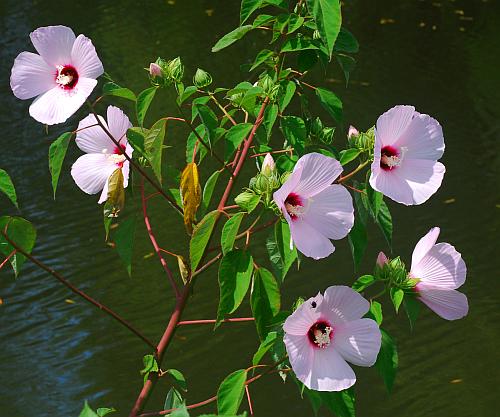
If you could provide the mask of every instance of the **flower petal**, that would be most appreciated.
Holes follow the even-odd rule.
[[[447,320],[454,320],[462,318],[468,314],[468,301],[466,296],[461,292],[454,290],[433,287],[424,283],[419,282],[416,287],[420,297],[420,300],[438,315]]]
[[[300,179],[301,169],[296,169],[287,179],[283,185],[278,190],[273,193],[273,199],[278,207],[284,214],[287,221],[290,221],[290,218],[287,213],[284,203],[289,194],[294,190]]]
[[[388,259],[384,252],[380,251],[377,257],[376,263],[379,267],[383,267],[388,261]]]
[[[71,54],[72,62],[77,70],[80,77],[92,78],[95,79],[104,73],[103,66],[90,39],[85,36],[80,34],[76,39],[72,47]]]
[[[340,391],[351,387],[356,381],[356,377],[352,369],[335,349],[331,344],[328,348],[322,349],[315,349],[313,357],[310,379],[306,379],[304,383],[308,388],[319,391]]]
[[[319,294],[315,297],[310,298],[297,308],[291,315],[287,317],[283,326],[284,331],[288,334],[298,336],[305,336],[313,324],[321,318],[321,313],[320,306],[323,300],[323,296]],[[313,307],[314,304],[317,307]]]
[[[379,117],[376,124],[375,137],[378,137],[383,146],[394,145],[409,126],[415,113],[415,109],[413,106],[399,105],[390,109]]]
[[[78,110],[97,84],[97,81],[89,78],[80,78],[75,88],[70,91],[57,87],[53,88],[37,98],[30,106],[30,115],[36,120],[47,125],[51,125],[64,122]]]
[[[445,166],[439,162],[428,160],[411,159],[407,158],[403,162],[400,167],[394,170],[395,174],[402,180],[406,182],[412,191],[412,202],[409,204],[421,204],[428,200],[440,187],[445,173]]]
[[[119,141],[121,145],[127,146],[128,142],[126,136],[127,131],[132,125],[127,117],[122,110],[114,106],[108,106],[107,111],[107,119],[110,132],[115,139],[115,140]]]
[[[412,276],[419,279],[427,284],[444,289],[455,289],[461,286],[465,282],[467,269],[465,263],[462,258],[460,253],[451,245],[447,243],[440,243],[433,246],[419,262],[414,267],[412,263],[411,272]]]
[[[303,254],[314,259],[320,259],[328,256],[336,250],[330,240],[315,228],[309,225],[305,220],[300,218],[293,220],[288,217],[287,220],[289,224],[292,239],[297,249]]]
[[[92,153],[80,156],[73,165],[71,170],[71,174],[75,182],[80,189],[88,194],[95,194],[101,191],[104,187],[109,177],[117,167],[113,162],[109,160],[107,156],[103,154],[98,154]]]
[[[312,365],[314,352],[314,348],[309,341],[307,336],[301,336],[286,334],[283,339],[292,369],[299,380],[308,386],[310,386],[310,382]]]
[[[73,45],[75,41],[75,34],[71,29],[65,26],[50,26],[38,28],[30,34],[31,41],[38,52],[45,61],[48,64],[52,66],[71,64],[71,53]]]
[[[52,88],[56,86],[55,79],[56,69],[48,66],[41,56],[30,52],[21,52],[16,58],[11,71],[10,86],[15,96],[20,99],[29,99],[44,93]]]
[[[306,212],[303,216],[304,221],[328,238],[338,240],[344,238],[348,234],[352,227],[354,222],[354,211],[352,198],[346,188],[340,185],[330,185],[322,191],[310,198]]]
[[[325,316],[331,320],[333,325],[359,319],[365,315],[368,311],[371,304],[357,292],[351,288],[346,286],[329,286],[324,293],[323,301],[320,307]]]
[[[78,147],[83,151],[87,153],[112,153],[114,149],[115,145],[100,126],[96,124],[96,120],[94,114],[90,114],[79,122],[77,135],[75,140]],[[105,120],[102,116],[98,116],[99,119],[107,129],[109,129]]]
[[[417,266],[420,261],[431,249],[435,244],[439,236],[440,232],[440,227],[432,227],[426,235],[421,238],[416,245],[412,254],[412,258],[411,269]]]
[[[442,129],[438,121],[428,115],[415,112],[415,115],[407,129],[400,137],[396,145],[397,148],[406,148],[404,154],[406,158],[417,159],[423,159],[436,161],[442,157],[445,147]]]
[[[339,162],[333,158],[317,153],[310,153],[301,157],[298,161],[293,171],[300,170],[300,179],[293,191],[303,198],[307,198],[315,195],[333,183],[333,182],[342,172],[342,168]]]
[[[338,326],[334,326],[333,332],[333,340],[332,342],[334,347],[346,361],[359,366],[372,366],[376,362],[381,344],[381,333],[377,324],[375,321],[367,318],[351,321]]]

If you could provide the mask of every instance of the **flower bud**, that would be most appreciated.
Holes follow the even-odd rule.
[[[267,75],[266,75],[261,78],[259,83],[262,88],[266,94],[270,95],[273,91],[274,85],[275,85],[273,80],[271,76]]]
[[[203,88],[208,86],[212,83],[212,79],[211,75],[207,72],[199,68],[198,68],[193,78],[193,82],[195,86],[199,88]]]
[[[272,174],[275,169],[275,163],[273,158],[271,154],[267,153],[263,161],[261,169],[261,173],[266,176],[268,177],[272,175]]]
[[[354,127],[351,125],[349,128],[348,135],[348,139],[350,139],[354,136],[358,136],[359,135],[359,131]]]
[[[255,178],[255,181],[253,185],[253,188],[257,194],[263,194],[269,191],[270,184],[269,181],[268,177],[262,174],[258,174]]]
[[[163,75],[161,67],[156,63],[150,63],[149,70],[150,76],[153,78],[159,78]]]
[[[176,81],[179,82],[181,81],[184,74],[184,67],[180,59],[180,57],[178,57],[168,62],[168,73],[171,78]]]
[[[378,255],[376,262],[377,266],[378,266],[381,268],[382,268],[384,264],[388,263],[388,259],[386,255],[382,252],[381,251]]]

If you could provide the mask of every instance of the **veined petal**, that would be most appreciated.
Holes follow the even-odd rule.
[[[127,188],[129,180],[130,165],[129,161],[124,161],[123,163],[122,170],[124,178],[124,188]]]
[[[377,121],[376,126],[375,137],[378,137],[383,146],[394,145],[409,126],[415,113],[415,109],[413,106],[399,105],[392,108],[380,116]]]
[[[273,193],[273,199],[278,207],[284,214],[288,221],[290,220],[287,214],[286,209],[284,203],[289,194],[293,192],[300,179],[300,169],[298,170],[294,170],[287,179],[285,183],[278,190]]]
[[[16,58],[11,71],[10,84],[12,90],[15,96],[20,99],[29,99],[44,93],[52,88],[56,85],[55,81],[56,69],[48,66],[41,56],[30,52],[21,52]]]
[[[317,153],[310,153],[301,157],[298,161],[294,169],[294,172],[300,170],[300,179],[293,191],[304,198],[308,198],[317,194],[333,183],[333,182],[342,172],[342,168],[339,162],[333,158]]]
[[[48,65],[55,67],[59,65],[66,65],[71,64],[71,53],[73,45],[75,41],[75,34],[71,29],[65,26],[49,26],[39,28],[30,34],[31,40],[35,48]]]
[[[345,323],[338,326],[334,326],[333,346],[346,361],[359,366],[372,366],[376,362],[381,344],[381,333],[377,324],[375,321],[367,318],[363,318]]]
[[[348,234],[352,227],[354,222],[354,211],[351,194],[341,185],[329,185],[327,188],[310,198],[305,214],[303,216],[304,221],[330,239],[338,240],[344,238]]]
[[[115,146],[111,140],[97,123],[95,116],[90,114],[80,121],[76,138],[76,144],[81,150],[87,153],[112,153]],[[102,116],[97,116],[105,128],[109,130],[108,126],[105,120]]]
[[[412,159],[423,159],[436,161],[442,157],[445,148],[443,132],[440,123],[428,115],[416,112],[410,124],[401,136],[395,145],[399,149],[405,148],[405,157]]]
[[[297,308],[291,315],[287,317],[283,326],[284,331],[288,334],[298,336],[306,336],[311,326],[321,318],[320,306],[323,300],[323,296],[319,294],[315,297],[310,298]]]
[[[102,75],[104,71],[103,66],[90,39],[81,34],[76,39],[72,47],[71,54],[72,62],[78,72],[80,77],[92,78],[95,79]]]
[[[321,310],[326,317],[330,319],[333,325],[335,325],[359,319],[367,313],[370,307],[370,303],[357,292],[351,288],[346,286],[330,286],[325,290],[321,306]]]
[[[115,164],[108,159],[107,155],[90,153],[80,156],[73,165],[71,170],[71,174],[75,182],[80,189],[88,194],[95,194],[101,191],[104,187],[109,177],[117,168]]]
[[[80,78],[74,89],[70,91],[57,87],[53,88],[37,98],[30,106],[30,115],[36,120],[47,125],[51,125],[64,122],[78,110],[97,84],[97,81],[89,78]]]
[[[108,106],[107,113],[107,119],[110,132],[115,139],[115,140],[119,141],[121,145],[127,146],[128,142],[127,143],[126,132],[132,125],[129,120],[122,110],[114,106]]]
[[[468,311],[468,301],[466,296],[461,292],[454,290],[433,287],[425,283],[419,282],[416,287],[420,297],[420,300],[438,315],[447,320],[454,320],[459,319],[467,315]]]
[[[433,227],[427,234],[420,239],[416,245],[412,254],[412,258],[411,269],[417,266],[420,261],[431,249],[435,244],[439,236],[440,232],[440,227]]]
[[[433,246],[419,262],[414,267],[412,264],[411,272],[412,276],[421,280],[421,282],[437,287],[447,289],[455,289],[461,286],[465,282],[466,276],[466,266],[459,252],[451,245],[447,243],[440,243]]]
[[[287,221],[288,221],[293,242],[298,250],[303,254],[314,259],[320,259],[328,256],[336,250],[330,240],[319,231],[300,218],[293,220],[288,217]]]
[[[410,204],[420,205],[429,199],[440,187],[445,173],[445,167],[442,163],[429,160],[417,159],[412,159],[406,158],[400,166],[393,171],[400,179],[406,181],[406,182],[412,191],[412,201]]]
[[[304,383],[307,386],[311,384],[310,380],[314,353],[314,348],[309,341],[307,336],[298,336],[289,334],[285,334],[284,338],[284,342],[289,359],[293,370],[298,379]]]
[[[302,381],[308,388],[319,391],[340,391],[351,387],[356,381],[356,377],[352,369],[335,349],[331,344],[330,346],[324,349],[315,349],[313,357],[310,379],[306,379],[306,381]]]
[[[375,160],[372,164],[372,171],[369,180],[370,185],[375,190],[380,192],[386,196],[397,202],[407,205],[413,204],[413,193],[408,183],[395,174],[396,170],[390,171],[385,171],[380,168],[380,160]]]
[[[108,196],[109,184],[109,176],[106,180],[98,201],[98,204],[102,204],[103,203],[107,200]]]

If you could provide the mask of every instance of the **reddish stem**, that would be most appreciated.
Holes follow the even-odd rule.
[[[254,154],[249,157],[252,158],[256,158],[254,157],[264,156],[268,154],[273,154],[290,153],[290,154],[293,152],[294,148],[289,148],[291,149],[284,149],[275,151],[271,151],[267,152]]]
[[[254,415],[253,410],[251,398],[248,385],[245,385],[245,389],[248,403],[249,407],[250,415]]]
[[[15,248],[0,265],[0,269],[2,269],[7,263],[10,259],[10,258],[16,254],[17,250]]]
[[[185,325],[206,324],[213,324],[217,322],[217,320],[213,319],[206,319],[204,320],[196,320],[182,321],[177,324],[179,326]],[[243,317],[241,318],[230,318],[222,320],[222,322],[245,322],[254,321],[254,317]]]
[[[144,220],[148,234],[155,251],[159,258],[161,264],[166,273],[177,300],[180,296],[179,290],[176,284],[172,273],[168,266],[168,265],[161,253],[161,249],[157,242],[148,217],[147,212],[147,205],[145,196],[144,191],[144,181],[145,180],[141,179],[141,194],[143,213]]]

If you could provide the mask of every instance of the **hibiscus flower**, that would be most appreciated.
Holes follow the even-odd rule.
[[[377,324],[374,320],[362,317],[368,312],[370,303],[357,292],[346,286],[332,286],[326,289],[324,296],[320,294],[306,301],[291,315],[286,320],[283,327],[285,334],[284,341],[292,368],[299,380],[309,389],[321,391],[340,391],[351,387],[356,381],[356,377],[352,369],[346,361],[359,366],[372,366],[376,361],[381,344],[381,333]]]
[[[30,114],[35,120],[48,125],[63,123],[80,108],[97,84],[96,80],[104,71],[91,40],[83,35],[76,36],[70,28],[63,26],[40,27],[30,34],[31,41],[38,53],[23,52],[18,55],[12,68],[10,81],[11,89],[16,97],[24,100],[36,97],[29,109]]]
[[[107,122],[102,117],[98,116],[101,122],[121,146],[116,146],[102,128],[98,126],[94,115],[90,114],[79,123],[76,144],[86,154],[79,157],[73,165],[71,170],[71,174],[75,182],[80,189],[88,194],[96,194],[101,191],[99,204],[107,200],[108,192],[108,179],[116,169],[122,169],[124,180],[124,187],[128,186],[129,168],[129,163],[126,159],[124,152],[131,158],[133,150],[126,139],[126,133],[131,124],[127,116],[117,107],[109,106],[107,110]]]
[[[444,165],[437,161],[442,157],[445,147],[442,129],[439,123],[430,116],[416,112],[413,106],[400,106],[394,107],[379,117],[376,124],[375,135],[374,160],[371,166],[371,175],[369,181],[373,189],[382,193],[397,202],[407,205],[418,205],[428,200],[440,187],[445,171]]]
[[[342,186],[331,183],[342,173],[342,167],[337,160],[318,153],[310,153],[300,158],[297,162],[292,173],[281,187],[274,193],[273,198],[277,206],[282,212],[290,227],[291,238],[298,250],[306,256],[316,259],[324,258],[334,252],[335,248],[329,239],[338,240],[344,238],[352,228],[354,221],[354,212],[351,194]]]

